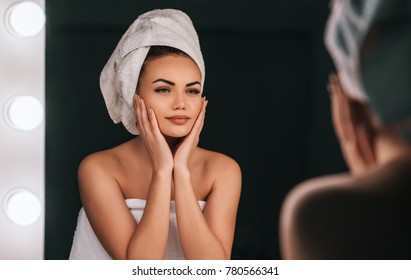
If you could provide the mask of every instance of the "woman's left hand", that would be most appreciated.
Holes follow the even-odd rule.
[[[183,168],[188,168],[188,164],[194,150],[197,146],[199,142],[199,137],[204,124],[205,115],[205,111],[208,101],[203,98],[202,107],[192,128],[190,132],[176,147],[174,153],[174,169]]]

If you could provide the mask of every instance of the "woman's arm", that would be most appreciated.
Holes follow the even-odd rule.
[[[153,170],[144,213],[138,226],[125,203],[119,184],[112,175],[119,163],[107,156],[102,158],[96,154],[83,161],[79,169],[79,183],[84,208],[91,224],[96,234],[103,246],[112,258],[119,259],[162,259],[165,253],[168,237],[173,158],[170,150],[163,136],[160,131],[153,111],[146,108],[144,101],[136,96],[134,102],[138,129],[142,140],[151,159]]]
[[[204,215],[200,208],[192,185],[191,176],[188,166],[193,153],[196,148],[199,141],[199,136],[204,123],[205,111],[208,102],[203,98],[203,106],[191,131],[178,147],[174,155],[174,163],[173,178],[175,189],[176,212],[179,235],[184,255],[186,259],[229,259],[231,256],[231,249],[233,240],[236,216],[241,186],[241,172],[237,163],[233,160],[227,157],[221,155],[212,159],[212,173],[216,178],[213,184],[212,189],[208,197]]]
[[[205,208],[204,214],[199,206],[191,181],[191,176],[187,169],[175,169],[174,174],[176,211],[179,235],[184,255],[186,259],[230,259],[235,227],[236,217],[241,187],[241,172],[237,163],[228,158],[225,158],[215,165],[216,170],[221,170],[214,183]]]
[[[113,164],[105,157],[95,154],[88,157],[81,163],[78,173],[81,198],[87,216],[94,231],[100,242],[110,256],[114,259],[161,259],[164,257],[168,235],[171,173],[154,173],[152,179],[143,216],[138,226],[124,200],[124,197],[117,182],[112,175]]]

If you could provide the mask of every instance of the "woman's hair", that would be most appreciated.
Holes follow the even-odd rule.
[[[163,56],[172,54],[177,55],[181,55],[186,57],[191,58],[189,55],[182,51],[176,48],[167,46],[151,46],[149,51],[147,55],[141,68],[136,88],[136,92],[137,92],[139,88],[140,80],[145,71],[146,67],[146,63],[152,60],[160,57]]]

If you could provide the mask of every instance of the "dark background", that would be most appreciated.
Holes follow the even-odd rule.
[[[100,72],[124,32],[139,14],[157,8],[175,8],[183,10],[190,16],[198,32],[206,66],[205,94],[209,100],[205,126],[199,143],[202,147],[224,153],[235,159],[241,166],[243,175],[243,188],[239,207],[232,259],[281,259],[278,241],[278,217],[282,201],[289,190],[303,180],[320,175],[346,170],[331,123],[328,93],[326,83],[333,66],[323,42],[324,25],[329,12],[329,0],[306,1],[302,0],[261,0],[247,1],[187,0],[139,1],[125,0],[109,1],[47,0],[46,87],[46,213],[45,259],[68,259],[80,204],[76,174],[79,163],[88,154],[117,145],[133,137],[120,124],[114,125],[108,115],[98,84]]]

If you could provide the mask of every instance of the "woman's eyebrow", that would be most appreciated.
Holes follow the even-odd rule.
[[[159,82],[163,82],[173,86],[175,86],[175,83],[171,81],[165,79],[159,78],[161,79],[158,79],[152,82],[153,83]],[[188,83],[187,82],[186,87],[194,86],[193,85],[197,84],[201,86],[201,83],[199,81],[196,81]]]
[[[166,80],[161,78],[159,79],[158,79],[152,82],[153,83],[159,82],[163,82],[173,86],[175,86],[175,83],[168,80]]]
[[[188,83],[187,82],[186,87],[189,87],[194,85],[197,84],[201,86],[201,83],[198,81],[193,81],[195,82]]]

